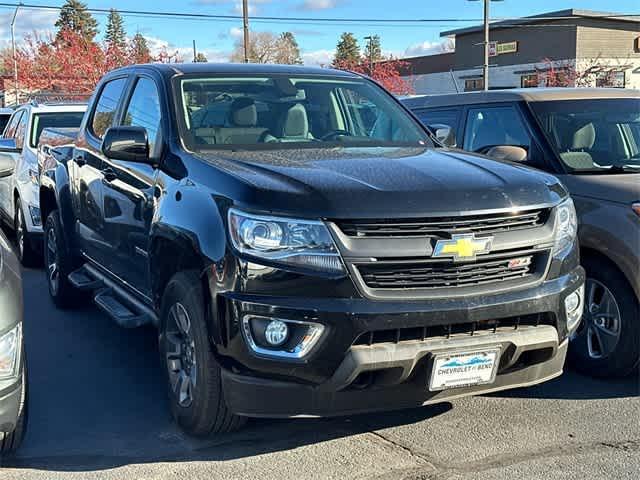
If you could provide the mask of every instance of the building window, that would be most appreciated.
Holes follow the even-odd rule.
[[[533,74],[529,74],[523,75],[521,77],[521,87],[524,88],[531,88],[538,87],[540,82],[537,72]]]
[[[605,72],[598,72],[596,75],[596,87],[624,88],[625,88],[625,71],[607,71]]]
[[[476,91],[483,90],[484,88],[484,81],[481,77],[476,79],[469,79],[465,80],[465,91]]]

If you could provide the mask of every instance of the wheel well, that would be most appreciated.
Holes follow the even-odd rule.
[[[627,276],[623,270],[610,258],[604,254],[597,250],[591,248],[585,247],[581,247],[580,254],[582,259],[590,259],[599,261],[607,264],[618,272],[624,280],[628,286],[631,292],[635,292],[634,291],[631,280]],[[636,297],[638,294],[636,291]]]
[[[55,194],[51,190],[40,188],[40,206],[42,222],[44,224],[50,213],[57,208],[57,204]]]
[[[172,277],[178,272],[188,270],[196,270],[203,273],[204,267],[204,263],[200,255],[186,242],[170,240],[165,238],[158,238],[153,243],[149,253],[151,260],[151,267],[152,289],[154,302],[158,305],[161,300],[166,286]],[[206,287],[206,279],[201,276],[203,283],[203,287]]]

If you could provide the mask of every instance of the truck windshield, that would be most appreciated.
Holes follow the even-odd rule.
[[[62,112],[40,113],[34,115],[33,124],[31,131],[30,145],[32,148],[36,148],[43,130],[46,128],[56,127],[63,128],[79,128],[85,113],[81,111],[79,112],[72,111],[74,112]]]
[[[539,102],[531,103],[532,109],[564,164],[574,173],[611,173],[640,172],[640,98],[621,98],[617,99],[594,99]]]
[[[433,145],[425,131],[385,92],[370,81],[327,76],[240,76],[228,77],[211,75],[206,77],[182,77],[177,85],[181,111],[181,133],[185,143],[192,150],[224,148],[251,148],[255,149],[317,147],[333,145],[366,146]]]

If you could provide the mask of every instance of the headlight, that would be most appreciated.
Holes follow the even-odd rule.
[[[231,208],[228,215],[231,240],[236,250],[244,255],[268,261],[272,263],[335,274],[344,274],[344,268],[331,236],[323,222],[254,215],[242,212]]]
[[[555,239],[553,253],[558,254],[564,251],[572,246],[575,240],[577,233],[577,217],[574,204],[571,198],[568,198],[556,208]]]
[[[0,380],[17,377],[18,372],[21,339],[21,324],[19,324],[14,328],[0,337]]]

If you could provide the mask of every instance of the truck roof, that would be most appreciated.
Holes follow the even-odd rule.
[[[124,67],[117,71],[125,71],[131,69],[140,68],[157,71],[164,75],[197,74],[275,74],[310,75],[325,75],[355,78],[359,78],[357,74],[351,72],[329,68],[313,67],[298,65],[258,64],[226,63],[184,63],[180,64],[142,64]]]
[[[87,104],[83,103],[40,103],[35,102],[26,104],[30,109],[32,113],[42,113],[75,112],[84,112],[87,108]]]
[[[538,102],[564,100],[603,99],[624,98],[640,98],[640,90],[611,88],[522,88],[520,89],[512,89],[469,92],[454,94],[428,95],[421,97],[404,99],[403,103],[410,108],[433,107],[449,106],[519,101]]]

